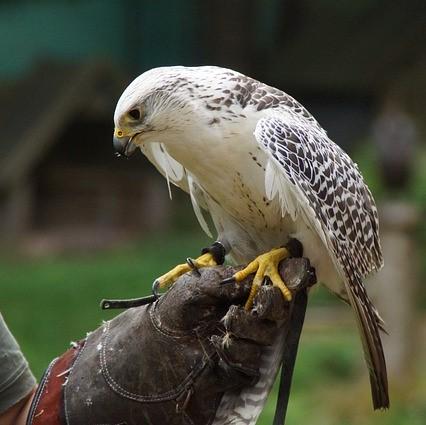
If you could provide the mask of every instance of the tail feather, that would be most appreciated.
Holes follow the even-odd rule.
[[[377,311],[370,300],[361,281],[355,283],[351,282],[346,284],[350,303],[355,311],[358,326],[360,331],[364,354],[369,371],[372,397],[374,409],[385,409],[389,408],[389,400],[387,374],[385,358],[380,336],[379,329],[384,329],[384,323],[378,314]]]
[[[377,324],[380,330],[385,333],[388,334],[387,330],[386,329],[386,325],[384,321],[380,315],[378,311],[372,303],[370,301],[370,305],[373,311],[375,318]],[[349,299],[349,295],[348,295],[347,291],[341,292],[336,292],[332,291],[334,295],[335,295],[346,304],[350,306],[351,306],[351,303]]]

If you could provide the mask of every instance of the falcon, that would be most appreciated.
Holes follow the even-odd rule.
[[[188,193],[200,225],[208,235],[212,235],[206,215],[210,216],[217,234],[216,242],[191,264],[182,264],[157,279],[155,287],[165,288],[193,267],[211,266],[220,263],[218,252],[222,250],[232,262],[249,265],[232,277],[237,283],[250,274],[256,274],[246,308],[250,309],[257,291],[266,278],[290,301],[292,295],[278,273],[278,263],[290,254],[284,246],[292,237],[300,241],[317,274],[317,278],[339,297],[352,306],[360,333],[369,374],[374,409],[388,408],[389,403],[386,365],[379,332],[384,324],[368,296],[362,281],[370,272],[381,269],[383,262],[379,238],[378,216],[374,200],[356,165],[342,149],[329,139],[326,132],[309,112],[293,98],[282,91],[232,70],[212,66],[196,67],[173,66],[152,69],[137,77],[125,90],[118,101],[114,116],[114,146],[119,155],[130,156],[138,147],[166,179],[169,190],[172,183]],[[254,424],[263,407],[280,365],[284,335],[263,353],[261,375],[257,384],[242,390],[239,394],[228,393],[222,399],[214,424]]]

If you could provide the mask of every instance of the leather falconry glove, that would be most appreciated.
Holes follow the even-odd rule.
[[[211,423],[224,392],[255,384],[259,376],[259,368],[262,350],[266,346],[272,344],[277,333],[282,330],[289,315],[289,306],[278,289],[263,285],[256,297],[252,311],[246,311],[243,307],[249,293],[252,276],[240,283],[219,284],[239,270],[234,267],[213,267],[191,272],[181,277],[168,292],[153,304],[129,309],[101,326],[52,362],[47,370],[34,399],[27,425],[136,425],[191,424],[202,425]],[[308,260],[301,258],[294,258],[283,261],[280,271],[290,288],[295,292],[309,284],[313,277]],[[299,279],[303,275],[304,283]]]

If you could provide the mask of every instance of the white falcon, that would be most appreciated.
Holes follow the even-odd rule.
[[[234,71],[217,67],[187,67],[175,66],[152,69],[139,76],[126,89],[118,101],[115,113],[114,146],[119,153],[129,157],[138,146],[166,179],[189,193],[197,217],[203,229],[211,235],[203,213],[209,212],[216,229],[218,242],[222,244],[230,258],[237,263],[249,263],[246,269],[234,276],[237,282],[251,273],[256,273],[251,295],[246,303],[249,309],[258,287],[266,276],[281,290],[286,299],[292,296],[277,273],[278,264],[288,253],[283,246],[289,238],[296,238],[302,243],[305,255],[316,269],[318,280],[352,306],[359,328],[370,376],[374,409],[389,407],[386,367],[379,331],[383,324],[363,285],[363,280],[370,272],[380,269],[383,263],[378,232],[378,217],[374,200],[356,165],[342,149],[329,139],[325,131],[306,109],[286,93]],[[215,424],[254,424],[263,406],[279,367],[283,342],[279,337],[275,344],[264,353],[260,380],[254,387],[246,388],[239,394],[225,394],[217,414]],[[158,283],[163,287],[171,283],[190,268],[185,263],[160,277]],[[198,267],[216,264],[214,256],[208,252],[195,260]]]

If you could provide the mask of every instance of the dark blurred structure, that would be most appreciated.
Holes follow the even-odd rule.
[[[416,321],[418,317],[417,304],[418,297],[422,290],[419,273],[419,260],[421,256],[412,235],[418,228],[420,221],[420,212],[412,203],[388,199],[379,205],[381,229],[381,241],[385,262],[384,270],[370,278],[372,292],[377,295],[375,302],[385,322],[389,333],[382,336],[387,360],[388,373],[391,385],[401,385],[409,383],[415,372],[412,361],[417,357],[415,344],[420,337],[421,329],[416,329]]]
[[[412,362],[415,342],[419,336],[415,327],[417,317],[416,301],[421,289],[419,285],[419,259],[422,254],[413,235],[421,226],[419,206],[406,197],[401,199],[395,195],[409,191],[416,169],[416,154],[419,150],[419,139],[415,123],[396,100],[386,99],[381,111],[373,124],[372,140],[376,150],[380,178],[385,189],[385,195],[379,204],[381,242],[385,261],[385,267],[382,272],[372,277],[374,293],[378,294],[376,303],[390,331],[383,339],[386,356],[390,386],[399,387],[410,384],[414,373]]]
[[[82,238],[113,238],[140,229],[164,225],[167,216],[166,191],[156,190],[161,180],[141,157],[124,162],[113,158],[110,142],[114,105],[125,84],[136,75],[154,66],[179,64],[188,65],[214,64],[233,68],[287,91],[310,109],[336,142],[351,151],[355,142],[367,136],[375,113],[390,95],[415,122],[424,122],[426,78],[424,74],[426,34],[425,29],[426,3],[419,0],[407,0],[402,7],[399,3],[380,0],[333,2],[326,0],[203,0],[158,1],[113,0],[5,1],[0,4],[0,52],[3,58],[0,64],[0,136],[0,234],[15,237],[33,230],[66,229],[75,235],[75,228],[82,228]]]
[[[114,108],[115,102],[127,81],[122,72],[102,61],[93,61],[80,64],[67,65],[54,62],[40,63],[24,78],[17,81],[3,93],[0,108],[0,125],[2,132],[0,147],[0,231],[4,241],[19,238],[29,232],[37,232],[52,235],[77,246],[86,240],[92,241],[92,246],[101,245],[136,230],[140,232],[150,223],[149,212],[155,204],[154,193],[149,187],[149,179],[142,161],[126,162],[116,161],[108,142],[111,138],[111,112]]]
[[[410,184],[410,180],[413,174],[415,166],[415,156],[418,146],[417,130],[413,121],[407,114],[403,112],[398,104],[393,102],[388,102],[384,109],[373,125],[373,133],[374,141],[377,147],[377,152],[382,180],[389,190],[402,190]]]

